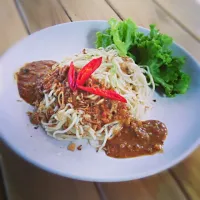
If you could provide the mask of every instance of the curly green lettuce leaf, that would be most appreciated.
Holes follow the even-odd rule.
[[[96,45],[98,48],[101,47],[106,48],[106,47],[111,45],[112,44],[113,44],[112,36],[110,34],[98,32],[96,34],[97,39],[96,41]]]
[[[119,53],[119,55],[124,56],[126,56],[132,44],[135,37],[135,32],[136,34],[137,27],[133,21],[129,19],[126,20],[122,22],[123,21],[118,21],[115,19],[111,18],[108,23],[109,23],[110,27],[105,33],[97,32],[96,37],[97,35],[96,46],[97,48],[101,47],[105,47],[104,48],[114,43]]]
[[[114,44],[119,53],[120,56],[128,56],[134,59],[137,64],[142,65],[147,65],[149,68],[155,83],[157,87],[161,87],[166,95],[170,97],[174,97],[178,94],[184,94],[188,89],[190,81],[190,77],[182,71],[183,66],[185,62],[185,59],[181,57],[174,57],[172,53],[171,46],[173,42],[173,39],[167,35],[161,34],[154,24],[150,25],[150,32],[148,36],[138,31],[137,27],[133,21],[129,19],[122,21],[118,21],[115,19],[110,19],[109,22],[110,28],[103,33],[99,32],[97,34],[96,47],[106,47]]]

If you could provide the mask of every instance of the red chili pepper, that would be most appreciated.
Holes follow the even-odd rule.
[[[76,80],[78,86],[84,85],[84,84],[95,70],[101,65],[102,61],[102,57],[98,58],[92,60],[81,69],[77,77],[77,82]]]
[[[120,101],[126,103],[127,103],[127,100],[123,97],[114,91],[112,90],[106,90],[98,88],[85,87],[83,86],[84,84],[95,70],[101,65],[102,61],[102,57],[95,59],[92,60],[81,69],[76,80],[76,73],[75,68],[73,62],[71,62],[68,74],[68,78],[69,86],[73,91],[77,89],[75,88],[78,87],[80,89],[88,92],[94,94],[111,99]]]
[[[72,91],[76,90],[76,75],[75,68],[73,62],[72,63],[71,61],[70,66],[68,73],[68,81],[70,89],[74,90]]]
[[[85,87],[80,85],[78,85],[76,86],[80,89],[88,92],[94,94],[104,97],[111,99],[120,101],[126,103],[127,103],[127,100],[123,97],[114,91],[112,90],[106,90],[98,88]]]

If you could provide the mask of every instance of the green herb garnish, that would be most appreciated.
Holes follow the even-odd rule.
[[[138,65],[146,65],[148,66],[153,77],[155,83],[157,87],[163,88],[165,94],[169,97],[173,97],[179,94],[185,94],[189,86],[190,77],[182,71],[183,66],[185,62],[185,58],[181,57],[176,57],[172,55],[171,44],[173,43],[173,39],[165,34],[161,34],[155,25],[150,25],[150,31],[149,35],[145,35],[145,34],[138,31],[138,28],[134,22],[130,19],[122,21],[118,21],[112,18],[109,21],[110,28],[103,32],[97,32],[96,46],[97,48],[102,47],[106,48],[108,45],[114,44],[120,56],[128,56],[133,58]]]

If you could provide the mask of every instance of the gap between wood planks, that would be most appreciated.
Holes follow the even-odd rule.
[[[72,23],[72,21],[73,21],[71,17],[67,11],[64,7],[60,0],[57,0],[57,1],[64,11]]]
[[[191,30],[186,27],[188,26],[186,26],[178,20],[166,9],[159,3],[160,2],[156,0],[152,0],[155,4],[169,16],[172,20],[176,22],[177,26],[178,25],[184,30],[199,43],[200,43],[200,38],[194,34]],[[123,20],[123,18],[118,11],[114,9],[111,2],[109,1],[111,0],[105,0],[109,6],[113,9],[121,20]]]
[[[184,186],[180,180],[173,171],[173,170],[170,169],[168,170],[170,174],[176,182],[176,183],[186,198],[188,200],[192,200],[192,199],[188,193],[185,189]]]
[[[4,181],[2,166],[3,168],[2,164],[3,160],[2,162],[2,157],[0,154],[0,199],[3,200],[8,200],[6,192],[5,179]],[[0,142],[0,146],[1,148],[1,144]]]
[[[19,4],[19,0],[14,0],[15,5],[19,15],[23,23],[26,30],[29,35],[31,34],[29,25],[28,20],[26,16],[20,3]]]
[[[152,0],[156,5],[160,7],[160,9],[161,9],[169,15],[177,24],[181,27],[189,34],[198,42],[200,42],[200,37],[193,32],[190,28],[187,28],[189,27],[180,21],[182,20],[180,20],[173,15],[173,13],[172,13],[168,10],[161,4],[163,3],[158,0]],[[198,28],[200,27],[195,27]]]

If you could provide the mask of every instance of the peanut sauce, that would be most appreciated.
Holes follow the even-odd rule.
[[[16,72],[17,77],[17,81],[19,93],[21,97],[22,98],[28,103],[32,105],[34,105],[34,102],[37,100],[41,100],[42,96],[39,92],[37,85],[38,80],[39,80],[45,75],[51,72],[51,69],[52,65],[56,63],[56,62],[48,60],[43,60],[45,61],[39,61],[28,63],[23,66],[17,74]]]
[[[105,151],[108,156],[118,158],[123,158],[134,157],[144,155],[150,155],[162,151],[162,145],[163,145],[167,135],[167,129],[164,123],[161,122],[156,120],[150,120],[146,121],[132,121],[130,125],[128,126],[124,124],[122,130],[111,139],[107,141],[105,148]]]

